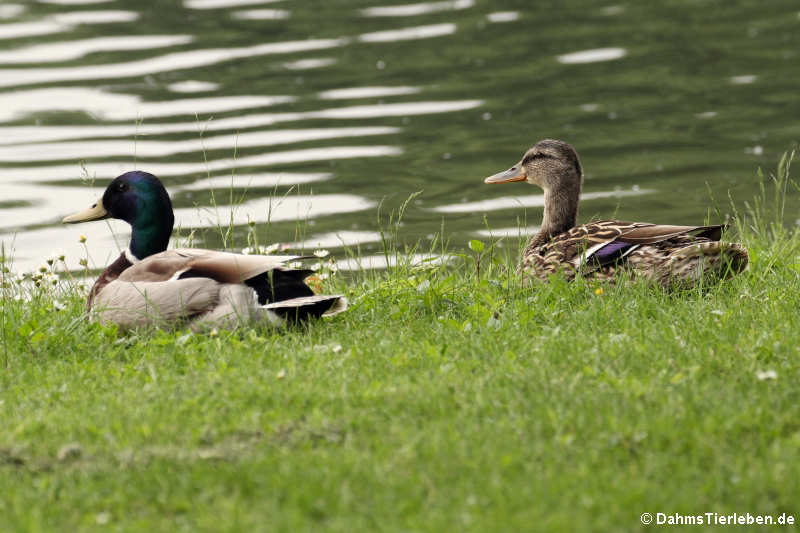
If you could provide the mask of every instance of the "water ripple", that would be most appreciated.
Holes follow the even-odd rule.
[[[215,9],[263,4],[278,2],[282,0],[184,0],[184,7],[192,9]]]
[[[138,50],[161,48],[186,44],[192,41],[193,37],[186,35],[139,35],[133,36],[102,37],[89,39],[58,42],[32,46],[0,52],[0,64],[33,63],[48,63],[66,61],[80,58],[95,52]]]
[[[64,253],[67,266],[70,270],[80,272],[84,268],[78,263],[88,255],[88,267],[93,268],[103,268],[112,262],[128,244],[130,237],[129,227],[123,222],[115,220],[108,220],[104,223],[86,224],[80,227],[56,225],[52,227],[28,231],[18,235],[12,234],[0,235],[0,241],[5,246],[6,252],[12,259],[14,270],[18,272],[30,272],[36,270],[53,251],[56,247]],[[78,238],[81,234],[87,238],[87,248],[80,244]],[[76,204],[76,210],[85,204],[85,198],[83,203]]]
[[[623,48],[600,48],[596,49],[585,50],[557,56],[557,60],[562,63],[567,64],[579,64],[615,60],[627,56],[627,51]]]
[[[371,231],[361,231],[345,230],[314,235],[302,241],[294,242],[287,244],[290,248],[298,250],[320,248],[330,248],[356,246],[361,244],[372,243],[381,241],[381,237],[380,233]]]
[[[0,127],[0,144],[15,144],[98,137],[136,137],[177,133],[203,131],[240,130],[251,128],[263,127],[286,122],[316,119],[360,119],[445,113],[473,109],[482,105],[483,100],[463,100],[459,101],[429,101],[388,104],[378,104],[325,109],[316,111],[289,113],[256,114],[220,119],[199,123],[197,121],[166,124],[145,124],[89,126],[16,126]],[[4,95],[0,94],[0,103]],[[0,112],[3,108],[0,104]]]
[[[79,25],[130,22],[136,20],[139,16],[137,12],[117,10],[118,11],[81,11],[73,13],[62,13],[51,15],[40,20],[0,24],[0,39],[11,39],[65,32],[70,30]],[[12,7],[10,10],[6,5],[6,13],[15,16],[21,12]]]
[[[119,109],[110,109],[105,111],[104,119],[118,121],[160,117],[173,117],[183,115],[193,115],[208,116],[209,114],[270,106],[288,103],[295,101],[294,97],[282,95],[270,96],[233,96],[198,98],[157,102],[138,102],[135,106]]]
[[[90,11],[79,11],[53,14],[50,18],[57,23],[67,26],[71,26],[91,24],[101,24],[120,23],[136,21],[139,17],[138,13],[132,11],[118,10]]]
[[[167,89],[173,92],[182,93],[207,92],[218,90],[219,84],[214,82],[191,80],[183,80],[185,81],[176,82],[168,85]]]
[[[90,176],[113,177],[135,168],[146,170],[160,177],[195,174],[215,174],[237,168],[260,167],[353,158],[396,156],[402,154],[403,150],[398,147],[377,145],[379,146],[345,146],[313,148],[275,152],[235,158],[231,157],[207,161],[189,162],[184,163],[174,162],[170,163],[138,161],[135,166],[128,162],[87,163],[85,167]],[[81,167],[73,164],[32,167],[7,167],[2,169],[4,181],[14,181],[24,183],[37,183],[54,181],[77,180],[82,174]],[[31,196],[36,197],[36,188],[31,188]]]
[[[736,85],[750,84],[755,82],[758,76],[754,75],[737,75],[739,76],[734,76],[730,78],[730,83]]]
[[[361,14],[368,17],[397,17],[422,15],[436,12],[445,11],[466,9],[474,6],[474,0],[450,0],[452,1],[429,2],[413,4],[390,6],[370,7],[361,10]]]
[[[502,197],[479,201],[445,205],[431,208],[432,211],[443,213],[467,213],[530,207],[544,207],[544,194],[539,195],[533,195]],[[657,191],[649,189],[632,189],[626,190],[605,191],[585,193],[581,194],[581,200],[589,200],[603,198],[616,198],[649,194]]]
[[[123,78],[141,76],[208,66],[237,59],[274,54],[284,54],[338,47],[346,43],[348,39],[320,39],[267,43],[246,47],[209,49],[203,49],[171,53],[151,58],[121,63],[68,67],[17,69],[0,69],[0,87],[8,87],[40,83],[52,83],[68,81]],[[0,25],[0,38],[3,37],[2,25]]]
[[[279,9],[254,9],[234,12],[232,16],[237,19],[244,20],[283,20],[289,18],[291,11]]]
[[[278,145],[319,140],[393,134],[398,133],[401,129],[394,127],[377,127],[330,128],[262,131],[174,141],[121,140],[117,141],[87,141],[44,144],[17,145],[0,147],[0,162],[27,162],[102,158],[135,154],[140,158],[158,158],[176,154],[227,149],[232,152],[237,149]]]
[[[36,0],[40,3],[46,4],[65,5],[69,6],[74,5],[87,5],[104,3],[108,3],[112,0]]]
[[[483,104],[483,100],[464,100],[460,101],[445,101],[415,102],[388,104],[381,104],[333,108],[325,110],[308,112],[304,114],[304,118],[352,119],[373,118],[396,116],[405,116],[453,112],[476,108]]]
[[[28,205],[0,210],[0,232],[8,232],[12,230],[36,224],[55,223],[59,222],[59,212],[64,209],[65,205],[74,205],[79,206],[87,202],[87,198],[91,198],[92,193],[88,187],[45,186],[41,185],[9,184],[3,183],[4,199],[8,201],[24,201]],[[95,191],[95,197],[100,195],[102,191]]]
[[[450,23],[437,24],[424,26],[419,26],[407,28],[366,33],[359,36],[358,39],[363,42],[375,43],[380,42],[390,42],[430,38],[453,34],[457,28],[456,24]]]
[[[0,24],[0,39],[13,39],[57,33],[69,30],[70,27],[51,21],[43,21],[24,22],[14,23],[8,23]]]
[[[519,19],[519,12],[513,11],[507,11],[505,12],[497,12],[489,13],[487,16],[488,21],[492,23],[502,23],[515,21]]]
[[[540,226],[529,226],[527,227],[517,226],[493,229],[482,229],[475,232],[474,233],[479,236],[491,238],[526,238],[539,230]]]
[[[185,228],[204,228],[234,225],[245,225],[252,221],[256,223],[301,220],[307,220],[321,216],[347,213],[369,209],[375,207],[376,203],[358,195],[346,194],[291,195],[274,198],[259,198],[236,205],[230,206],[179,208],[175,210],[176,225]]]
[[[195,98],[156,102],[144,102],[137,96],[112,93],[87,88],[67,87],[0,93],[0,121],[13,120],[32,112],[57,110],[82,111],[102,119],[124,121],[148,118],[188,115],[201,115],[270,106],[292,102],[296,99],[286,95],[267,96],[236,96]]]
[[[25,11],[25,6],[18,4],[4,4],[0,6],[0,19],[9,19],[17,17]]]
[[[179,190],[193,191],[217,189],[239,189],[268,188],[317,182],[329,180],[334,176],[330,173],[308,173],[281,172],[273,173],[238,175],[226,175],[198,180],[187,185],[179,186]]]
[[[89,88],[69,87],[67,88],[50,88],[0,93],[0,122],[18,119],[28,114],[43,111],[83,111],[93,115],[100,115],[122,108],[130,108],[138,105],[140,101],[138,96],[111,93]]]
[[[366,86],[364,87],[355,87],[330,90],[319,93],[319,98],[328,100],[345,99],[356,99],[416,94],[422,91],[420,87],[400,86],[390,87],[380,86],[370,87]]]
[[[334,58],[309,58],[283,63],[284,67],[290,70],[306,70],[331,66],[338,61]]]

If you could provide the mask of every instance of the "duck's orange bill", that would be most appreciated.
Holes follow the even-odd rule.
[[[518,167],[513,167],[507,170],[485,178],[484,183],[489,184],[496,184],[514,182],[526,180],[526,174]]]

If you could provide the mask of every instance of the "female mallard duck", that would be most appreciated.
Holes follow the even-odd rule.
[[[612,278],[621,271],[627,271],[636,277],[645,277],[665,286],[681,285],[690,286],[701,280],[725,277],[741,272],[748,266],[747,250],[741,244],[720,242],[723,226],[682,226],[606,220],[576,226],[579,198],[582,182],[582,169],[577,153],[571,145],[562,141],[546,139],[540,141],[527,151],[521,161],[507,170],[486,178],[484,183],[493,184],[523,181],[537,185],[544,190],[544,214],[540,231],[532,237],[523,254],[519,268],[524,280],[537,279],[546,280],[553,273],[562,271],[571,281],[577,274],[587,278],[606,280]]]
[[[132,171],[115,178],[98,201],[88,209],[64,218],[63,223],[76,223],[117,217],[132,226],[130,246],[98,277],[89,294],[87,308],[94,311],[100,322],[117,324],[123,328],[154,324],[189,323],[194,328],[207,326],[232,326],[252,320],[264,319],[274,324],[336,314],[347,308],[347,300],[341,296],[317,295],[303,282],[313,271],[288,268],[284,263],[304,257],[246,255],[198,249],[167,249],[174,222],[172,206],[168,193],[158,178],[146,172]]]

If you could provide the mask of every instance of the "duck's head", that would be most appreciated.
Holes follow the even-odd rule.
[[[581,164],[576,151],[570,144],[558,140],[546,139],[538,142],[526,152],[521,160],[509,169],[485,178],[484,183],[494,184],[524,181],[541,187],[544,191],[544,212],[540,233],[545,236],[552,235],[565,231],[575,226],[577,220],[578,206],[583,174]]]
[[[64,218],[62,222],[71,224],[111,218],[123,220],[132,226],[132,234],[130,252],[138,259],[166,250],[174,222],[172,206],[168,193],[159,179],[152,174],[142,171],[131,171],[117,177],[109,184],[101,198],[89,208]]]
[[[580,161],[576,151],[570,144],[559,140],[545,139],[538,142],[528,150],[520,161],[509,169],[485,178],[484,182],[488,184],[496,184],[523,181],[539,186],[546,191],[550,191],[577,188],[579,193],[583,175]]]

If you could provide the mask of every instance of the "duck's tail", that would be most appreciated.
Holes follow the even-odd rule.
[[[690,287],[702,282],[709,283],[719,280],[729,278],[746,270],[749,260],[748,252],[742,244],[716,241],[702,241],[669,249],[663,245],[650,245],[659,248],[658,252],[666,255],[663,261],[637,265],[637,259],[647,254],[649,246],[644,246],[628,259],[636,273],[652,278],[667,288],[677,286]]]
[[[748,252],[741,244],[716,241],[701,242],[673,251],[670,255],[670,265],[672,276],[677,278],[697,281],[702,278],[712,278],[725,279],[742,272],[747,268],[749,260]]]
[[[267,304],[259,307],[269,316],[276,316],[281,322],[301,322],[311,318],[318,318],[324,316],[333,316],[346,310],[348,306],[348,299],[341,295],[314,295],[294,298]]]

